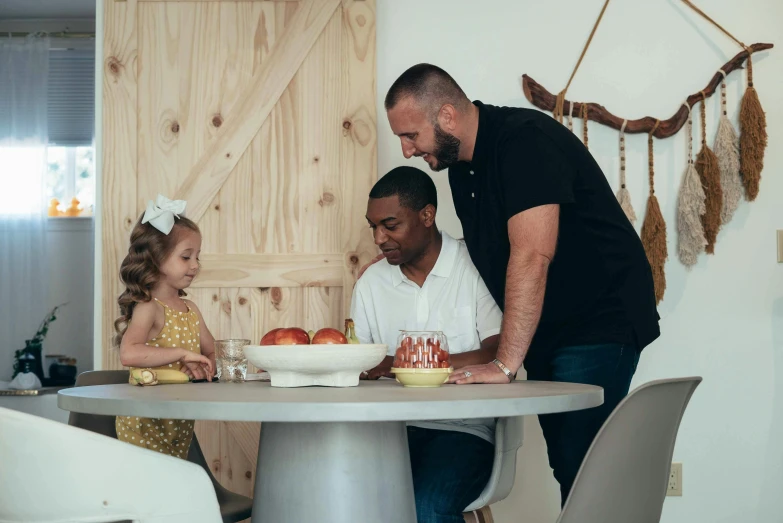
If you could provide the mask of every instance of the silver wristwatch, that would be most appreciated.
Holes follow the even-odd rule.
[[[509,379],[510,382],[514,382],[516,375],[509,370],[500,360],[496,359],[495,359],[491,362],[493,363],[501,369],[506,375]]]

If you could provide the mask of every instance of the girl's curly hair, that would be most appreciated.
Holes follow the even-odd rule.
[[[131,320],[136,303],[152,301],[151,291],[153,287],[159,280],[161,275],[160,268],[177,245],[179,237],[184,230],[190,230],[200,234],[200,230],[195,222],[184,217],[178,218],[170,233],[166,235],[159,231],[149,223],[142,223],[143,213],[131,233],[129,250],[120,267],[120,278],[125,286],[125,290],[118,299],[120,311],[120,316],[114,323],[116,334],[114,340],[115,346],[119,346]],[[180,297],[186,295],[185,291],[179,290]]]

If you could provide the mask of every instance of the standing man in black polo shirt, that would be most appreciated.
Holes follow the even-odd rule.
[[[581,462],[598,430],[629,389],[641,350],[660,335],[651,270],[638,235],[624,214],[598,164],[577,137],[548,115],[531,109],[497,107],[469,100],[457,83],[441,68],[422,63],[404,72],[391,87],[384,101],[392,131],[400,138],[404,157],[421,156],[435,172],[448,168],[449,183],[470,256],[498,305],[505,311],[497,359],[492,363],[455,370],[450,381],[458,383],[510,383],[523,363],[529,380],[563,381],[597,385],[604,388],[604,405],[588,410],[540,416],[551,464],[565,502]]]

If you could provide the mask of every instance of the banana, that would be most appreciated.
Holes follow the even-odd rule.
[[[345,320],[345,335],[347,339],[349,344],[360,344],[360,342],[356,336],[355,331],[355,326],[353,320],[349,318]]]
[[[163,384],[172,384],[187,383],[191,380],[186,374],[178,370],[172,369],[161,369],[156,371],[158,383]]]
[[[133,369],[130,374],[129,379],[129,383],[133,385],[150,386],[160,384],[174,384],[187,383],[191,380],[186,374],[178,370],[172,369],[148,369]]]
[[[148,369],[134,369],[130,371],[129,380],[130,385],[154,385],[158,384],[157,377],[154,370]]]

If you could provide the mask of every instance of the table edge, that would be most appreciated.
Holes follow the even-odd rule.
[[[259,402],[265,408],[257,409],[249,408],[238,414],[237,407],[226,408],[226,402],[193,401],[177,400],[177,416],[149,414],[149,403],[141,403],[134,399],[112,398],[90,398],[68,394],[72,389],[58,393],[58,408],[68,411],[91,414],[115,416],[162,417],[178,419],[251,422],[365,422],[416,421],[458,419],[498,418],[556,413],[587,409],[603,405],[604,390],[594,386],[594,390],[553,396],[538,396],[519,398],[488,399],[484,398],[448,401],[449,412],[461,411],[457,414],[442,415],[437,408],[422,408],[422,402],[367,402],[345,403],[340,402],[320,403],[302,403],[295,409],[290,409],[291,405],[279,404],[275,407]],[[444,402],[439,400],[438,405],[443,406]]]

